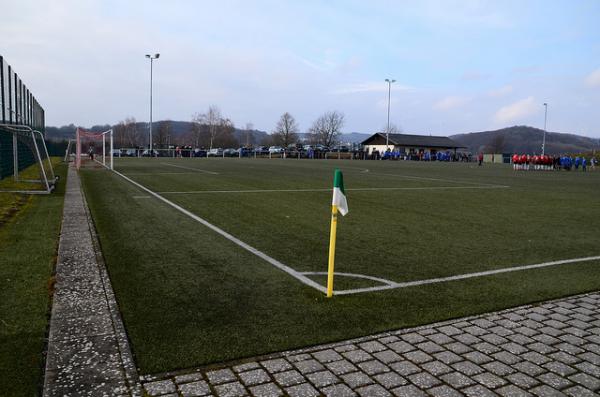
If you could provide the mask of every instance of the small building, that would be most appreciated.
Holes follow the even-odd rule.
[[[402,154],[411,155],[417,155],[427,153],[434,155],[438,152],[445,152],[449,151],[455,154],[458,148],[464,148],[461,145],[448,137],[404,134],[389,134],[388,146],[386,143],[386,133],[376,133],[371,136],[362,142],[364,150],[370,154],[375,150],[382,154],[386,151],[388,147],[393,151],[397,151]]]

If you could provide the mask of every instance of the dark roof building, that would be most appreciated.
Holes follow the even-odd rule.
[[[413,150],[413,151],[424,150],[430,151],[432,149],[437,151],[442,150],[455,150],[462,147],[461,145],[448,137],[438,136],[415,135],[405,134],[389,134],[389,146],[393,148],[404,148],[407,152]],[[375,133],[364,141],[361,144],[365,146],[376,147],[379,151],[381,146],[386,147],[386,134],[380,133]]]

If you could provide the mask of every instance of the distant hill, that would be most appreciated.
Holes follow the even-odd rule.
[[[489,153],[528,153],[530,154],[541,153],[541,149],[544,131],[537,128],[526,126],[514,126],[493,131],[487,131],[453,135],[449,137],[456,141],[467,148],[466,150],[475,153],[483,151]],[[598,139],[591,138],[568,133],[546,132],[546,144],[545,153],[550,154],[573,153],[585,152],[594,149],[598,149],[600,143]]]

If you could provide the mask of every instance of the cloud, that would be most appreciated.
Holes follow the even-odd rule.
[[[346,85],[338,88],[332,92],[335,94],[346,94],[363,93],[367,93],[388,92],[388,83],[384,81],[371,82],[355,83]],[[415,89],[412,87],[396,83],[392,83],[391,88],[392,92],[399,91],[409,91]]]
[[[470,98],[463,97],[459,96],[448,96],[434,104],[433,109],[445,111],[461,107],[465,105],[470,102]]]
[[[488,96],[493,97],[501,97],[509,94],[513,92],[513,88],[511,85],[507,85],[493,90],[488,91]]]
[[[594,71],[587,76],[585,80],[585,84],[590,87],[600,87],[600,68]]]
[[[520,100],[508,105],[501,108],[496,112],[494,116],[494,120],[496,123],[503,124],[510,123],[524,118],[533,114],[538,110],[540,105],[535,101],[534,97],[530,96],[530,97]]]

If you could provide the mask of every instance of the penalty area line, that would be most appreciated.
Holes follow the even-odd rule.
[[[124,175],[118,172],[113,170],[115,173],[139,188],[191,218],[224,237],[228,240],[239,246],[247,251],[264,260],[275,267],[287,273],[301,282],[323,293],[326,293],[326,288],[315,282],[301,273],[282,263],[244,242],[225,231],[178,205],[174,203]]]

